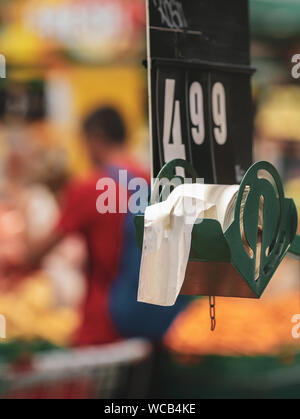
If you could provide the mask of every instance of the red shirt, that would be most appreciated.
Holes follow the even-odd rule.
[[[97,181],[104,177],[109,177],[109,172],[103,169],[90,174],[85,180],[75,182],[67,191],[61,217],[57,227],[58,231],[64,235],[71,233],[78,232],[82,234],[86,241],[89,254],[89,266],[87,274],[87,294],[83,306],[83,319],[75,339],[75,344],[82,345],[108,343],[121,339],[110,317],[108,306],[110,287],[118,273],[123,243],[123,224],[126,214],[118,213],[119,203],[119,184],[116,185],[116,203],[117,213],[98,214],[96,203],[101,191],[96,190]],[[147,178],[146,174],[128,160],[122,167],[139,177]]]

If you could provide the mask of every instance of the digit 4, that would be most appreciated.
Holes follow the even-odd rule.
[[[176,81],[173,79],[166,79],[165,90],[164,117],[163,140],[164,158],[165,162],[178,158],[186,160],[186,151],[185,146],[182,141],[182,132],[180,106],[180,101],[175,99],[175,93]],[[184,176],[183,169],[178,167],[177,172],[178,175]]]

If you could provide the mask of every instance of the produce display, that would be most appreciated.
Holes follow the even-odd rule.
[[[63,307],[56,307],[54,303],[54,294],[51,282],[42,272],[37,274],[25,280],[12,290],[0,295],[0,300],[1,314],[5,316],[7,325],[7,338],[4,343],[16,340],[23,340],[28,341],[41,340],[46,341],[58,346],[64,346],[69,344],[75,329],[78,325],[79,321],[78,315],[76,311],[72,309]]]
[[[58,298],[58,291],[62,292],[62,287],[53,285],[58,281],[62,283],[63,279],[57,278],[56,271],[66,270],[66,280],[68,280],[68,267],[72,263],[65,263],[61,268],[57,267],[58,257],[54,252],[45,269],[40,271],[27,273],[21,271],[14,274],[5,271],[3,261],[9,261],[13,266],[22,263],[26,250],[26,237],[38,237],[44,233],[45,228],[49,228],[57,211],[51,200],[51,195],[41,187],[25,188],[18,196],[20,202],[13,202],[7,198],[2,200],[0,204],[0,313],[6,320],[6,340],[0,343],[44,341],[57,346],[65,346],[71,342],[72,336],[79,323],[79,315],[75,308]],[[62,254],[74,254],[74,246],[71,242],[71,250]]]
[[[215,332],[211,332],[208,305],[207,299],[200,299],[193,302],[183,313],[179,315],[165,338],[165,344],[171,350],[182,355],[199,355],[246,356],[275,355],[285,353],[296,353],[300,348],[300,341],[297,337],[298,330],[297,321],[293,324],[292,319],[300,310],[300,294],[296,291],[285,295],[260,301],[252,300],[218,298],[216,307],[217,325]]]

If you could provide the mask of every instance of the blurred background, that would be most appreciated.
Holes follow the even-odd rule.
[[[1,282],[0,295],[0,313],[6,317],[7,338],[0,341],[0,396],[5,397],[169,397],[173,398],[230,397],[300,397],[300,341],[292,337],[292,316],[300,312],[300,266],[298,260],[286,259],[280,267],[262,301],[249,301],[217,299],[217,329],[213,334],[210,330],[207,299],[196,299],[177,317],[161,343],[153,345],[144,340],[130,340],[100,347],[69,349],[72,335],[79,322],[78,308],[85,292],[85,286],[83,266],[87,250],[78,236],[65,239],[45,260],[40,270],[12,289]],[[60,197],[69,179],[84,176],[92,166],[81,135],[81,122],[84,116],[97,106],[108,105],[118,110],[124,119],[128,130],[127,147],[145,169],[150,167],[147,111],[147,81],[142,62],[145,57],[145,6],[142,0],[0,0],[0,53],[6,57],[6,79],[0,79],[0,253],[17,259],[21,249],[25,232],[34,238],[51,230],[60,211]],[[256,160],[268,160],[276,166],[283,179],[287,196],[293,198],[300,211],[300,80],[292,77],[292,57],[300,51],[300,0],[250,0],[252,64],[257,70],[253,80],[255,115],[254,155]]]

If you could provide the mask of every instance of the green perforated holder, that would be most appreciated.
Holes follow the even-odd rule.
[[[295,256],[300,257],[300,236],[298,235],[297,235],[289,250],[289,254],[290,253]]]
[[[293,199],[285,199],[282,183],[277,171],[269,162],[257,162],[248,170],[241,183],[235,205],[234,220],[224,233],[219,222],[211,219],[204,219],[200,224],[195,224],[193,229],[190,256],[190,260],[200,270],[205,267],[204,262],[218,264],[223,267],[229,262],[250,290],[253,297],[259,298],[276,270],[289,249],[295,253],[299,254],[299,236],[295,241],[297,226],[297,212]],[[193,182],[200,178],[193,167],[187,162],[178,158],[166,164],[159,173],[153,189],[150,204],[161,202],[165,187],[177,178],[183,181],[183,177],[177,175],[179,171]],[[144,215],[135,216],[135,222],[138,245],[142,249],[144,225]],[[240,296],[230,291],[223,295]],[[160,186],[162,179],[165,179],[164,186]]]

